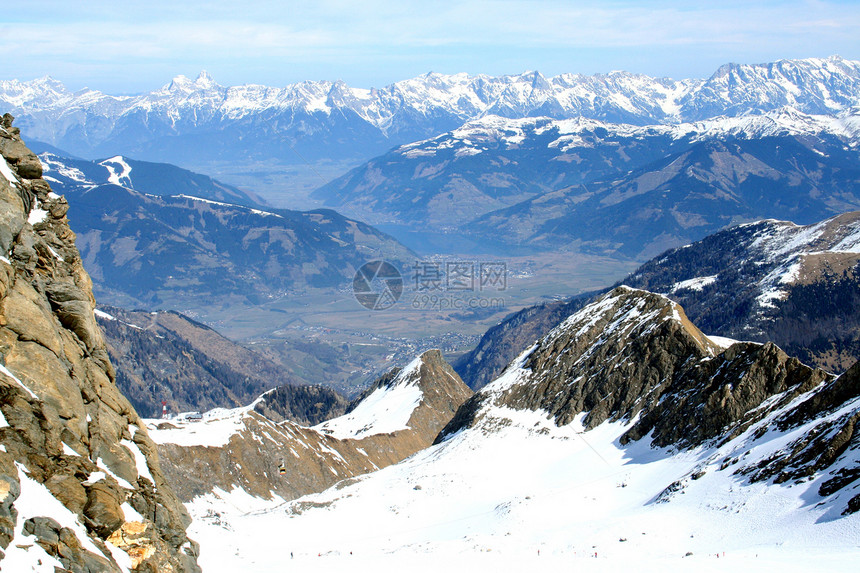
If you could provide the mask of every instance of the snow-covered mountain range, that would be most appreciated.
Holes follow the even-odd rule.
[[[806,164],[783,185],[789,187],[814,170],[809,162],[838,165],[838,171],[857,170],[860,117],[854,107],[834,115],[809,115],[792,108],[782,108],[762,114],[716,118],[690,123],[641,126],[613,123],[580,117],[573,119],[482,117],[433,138],[406,144],[370,161],[315,191],[314,195],[330,206],[375,223],[395,223],[435,228],[464,226],[469,232],[482,232],[487,239],[502,225],[510,242],[545,244],[559,238],[562,242],[585,237],[551,233],[547,238],[540,227],[572,210],[586,208],[591,213],[607,205],[614,211],[623,200],[664,184],[681,187],[674,178],[683,177],[686,159],[682,155],[702,146],[739,141],[746,157],[730,167],[729,183],[718,182],[723,191],[737,190],[750,177],[783,178],[798,163]],[[743,204],[746,199],[735,198],[734,217],[778,216]],[[806,154],[810,159],[793,158],[786,166],[774,161],[777,149],[791,145],[799,149],[792,155]],[[704,180],[727,162],[723,160],[695,167],[695,179]],[[636,193],[621,192],[622,198],[608,200],[602,195],[626,184],[636,187]],[[841,192],[851,192],[854,179],[853,173],[837,186]],[[700,211],[717,210],[717,204],[695,206]],[[596,195],[600,205],[579,204]],[[723,197],[718,193],[704,197],[714,203]],[[826,185],[832,178],[820,178],[815,184]],[[819,201],[835,199],[826,192]],[[834,207],[836,212],[844,211],[845,204]],[[477,217],[488,214],[487,224]],[[701,213],[707,219],[713,212]]]
[[[204,72],[194,80],[180,76],[156,91],[132,96],[115,96],[88,89],[73,92],[49,77],[30,81],[0,80],[0,104],[17,118],[30,137],[84,156],[106,156],[121,153],[148,160],[164,160],[168,157],[181,164],[228,157],[233,160],[270,159],[293,163],[322,158],[367,159],[389,147],[437,135],[483,116],[573,118],[582,117],[617,123],[644,125],[698,121],[721,115],[732,116],[758,114],[789,106],[808,114],[833,114],[860,103],[860,63],[835,56],[825,59],[786,60],[756,65],[727,64],[706,79],[672,80],[622,72],[594,75],[564,74],[548,78],[537,72],[506,76],[427,74],[377,89],[353,88],[340,81],[308,81],[280,88],[257,85],[223,87]]]

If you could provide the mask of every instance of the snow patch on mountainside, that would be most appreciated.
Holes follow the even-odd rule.
[[[234,208],[243,209],[255,215],[268,216],[279,218],[283,218],[281,215],[261,210],[230,203],[221,202],[184,194],[179,194],[172,197],[210,204],[220,206]]]
[[[249,406],[232,409],[214,409],[204,413],[200,418],[193,416],[181,415],[168,419],[146,419],[145,422],[150,436],[156,444],[174,444],[182,446],[196,446],[223,447],[229,442],[231,437],[246,427],[243,420],[253,409],[257,402]]]
[[[774,308],[774,301],[784,298],[786,285],[796,284],[805,269],[806,255],[821,255],[841,253],[860,253],[860,218],[840,225],[837,220],[843,216],[838,216],[813,225],[801,226],[789,222],[775,221],[766,221],[767,225],[757,233],[749,248],[760,262],[771,265],[772,269],[759,282],[759,294],[756,299],[759,305],[764,308]],[[841,234],[833,234],[835,229]]]
[[[112,184],[129,188],[134,188],[130,176],[132,169],[122,156],[116,156],[98,163],[107,169],[110,173],[108,180]]]
[[[711,275],[713,276],[699,277],[677,282],[671,287],[671,292],[677,292],[675,291],[686,289],[700,291],[707,286],[715,283],[719,275]]]
[[[388,386],[378,388],[360,402],[353,411],[340,417],[325,422],[312,428],[339,439],[360,439],[374,434],[391,433],[408,428],[408,422],[423,398],[423,393],[417,384],[417,375],[422,363],[420,356],[408,364]]]
[[[17,183],[17,179],[8,164],[4,157],[0,157],[0,173],[13,185]]]
[[[76,168],[67,165],[57,156],[48,152],[38,155],[43,168],[43,172],[47,174],[53,172],[81,184],[93,184],[93,182],[87,179],[83,172]],[[56,179],[45,176],[55,182]]]
[[[832,252],[855,253],[860,253],[860,220],[853,225],[853,232],[844,237],[840,242],[833,246],[830,250]]]
[[[109,553],[105,554],[92,541],[78,517],[63,505],[46,487],[29,476],[23,466],[16,463],[20,485],[20,494],[15,504],[18,513],[14,537],[5,552],[2,569],[10,571],[21,571],[54,572],[56,568],[63,569],[62,564],[55,558],[51,556],[39,545],[34,542],[37,537],[25,534],[23,528],[26,521],[32,517],[49,516],[58,522],[60,526],[71,529],[84,549],[96,555],[103,555],[108,558],[112,556],[117,559],[122,571],[128,572],[131,567],[129,556],[121,551],[110,551],[111,545],[107,543]]]
[[[736,229],[744,238],[745,260],[738,263],[754,262],[759,275],[753,279],[758,293],[754,298],[761,309],[774,309],[778,301],[784,299],[789,287],[809,280],[824,271],[841,274],[843,268],[849,268],[857,263],[850,263],[860,252],[860,216],[856,213],[845,213],[811,225],[800,225],[790,222],[769,219],[740,225]],[[685,289],[699,291],[704,287],[714,283],[719,279],[718,275],[693,277],[675,282],[668,290],[673,294]],[[827,270],[829,263],[834,265],[832,271]],[[744,233],[748,229],[753,232]]]

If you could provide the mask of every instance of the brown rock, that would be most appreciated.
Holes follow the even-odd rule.
[[[117,498],[117,492],[102,481],[87,487],[87,501],[83,511],[91,526],[102,538],[106,538],[120,527],[125,520],[120,501]]]
[[[63,326],[72,331],[83,341],[88,351],[104,347],[104,341],[93,314],[94,308],[91,297],[76,285],[70,282],[53,282],[45,286],[48,298],[56,314]]]
[[[73,475],[61,474],[55,474],[46,481],[45,485],[54,496],[59,500],[71,511],[76,514],[82,515],[85,506],[88,500],[87,492],[81,484],[80,480]]]
[[[56,327],[56,323],[49,306],[45,304],[45,300],[32,286],[23,281],[18,281],[12,289],[0,304],[0,312],[5,318],[7,327],[18,335],[19,340],[36,342],[41,346],[50,350],[58,356],[62,355],[62,343]]]
[[[27,157],[22,158],[22,160],[18,162],[17,167],[19,176],[26,179],[39,179],[42,175],[43,170],[41,164],[36,156],[32,155]]]

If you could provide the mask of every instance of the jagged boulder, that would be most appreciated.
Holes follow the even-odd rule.
[[[112,570],[112,563],[107,559],[84,548],[72,529],[60,525],[56,520],[46,517],[34,517],[25,521],[23,529],[24,533],[35,536],[37,540],[36,543],[50,555],[58,559],[65,568],[76,573],[98,573]]]
[[[197,572],[197,545],[184,535],[190,519],[163,475],[154,446],[134,409],[116,387],[114,371],[93,314],[95,303],[90,279],[83,268],[66,215],[69,205],[41,178],[41,167],[22,141],[8,114],[0,124],[0,355],[0,569],[9,552],[18,552],[16,562],[55,558],[65,570],[87,572],[122,571],[116,557],[118,549],[127,551],[135,571]],[[115,532],[136,529],[148,532],[133,545],[118,541]],[[55,499],[53,509],[33,499]],[[31,536],[25,544],[15,536]]]

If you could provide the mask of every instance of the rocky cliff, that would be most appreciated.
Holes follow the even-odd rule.
[[[666,490],[669,497],[711,465],[733,472],[749,481],[811,482],[817,496],[828,497],[840,513],[860,511],[860,495],[856,490],[857,470],[856,453],[860,446],[860,365],[855,365],[840,377],[805,365],[771,343],[738,342],[706,336],[688,320],[681,306],[664,296],[621,286],[572,315],[515,360],[502,375],[466,402],[440,436],[440,441],[466,428],[479,427],[491,432],[509,423],[512,411],[532,410],[543,413],[559,427],[571,424],[585,432],[608,422],[618,422],[625,428],[618,441],[623,446],[642,439],[653,448],[694,449],[717,452],[699,469]]]
[[[717,437],[734,426],[746,427],[752,419],[771,410],[764,408],[754,415],[750,413],[770,396],[781,395],[770,407],[774,408],[834,377],[828,373],[804,365],[772,344],[736,343],[725,349],[711,340],[689,321],[681,307],[664,296],[621,286],[569,317],[519,358],[497,380],[471,399],[472,405],[463,408],[446,432],[474,423],[482,405],[490,403],[519,409],[545,410],[560,426],[578,419],[586,429],[595,427],[607,420],[636,420],[625,439],[636,439],[650,434],[654,445],[665,446],[675,443],[695,445]]]
[[[0,568],[10,571],[37,570],[102,571],[197,572],[197,545],[184,533],[190,520],[161,471],[156,449],[134,409],[115,386],[115,374],[94,316],[92,284],[84,268],[66,217],[68,206],[65,199],[53,193],[43,178],[40,162],[26,147],[7,113],[0,130],[0,384]]]
[[[437,350],[431,350],[418,357],[396,375],[383,377],[344,415],[310,428],[288,421],[276,423],[254,409],[257,404],[234,410],[209,412],[200,422],[151,421],[152,435],[157,442],[166,474],[184,502],[219,489],[228,493],[237,487],[254,496],[269,499],[273,496],[290,499],[321,491],[345,479],[370,472],[400,461],[430,445],[460,406],[472,393]]]

